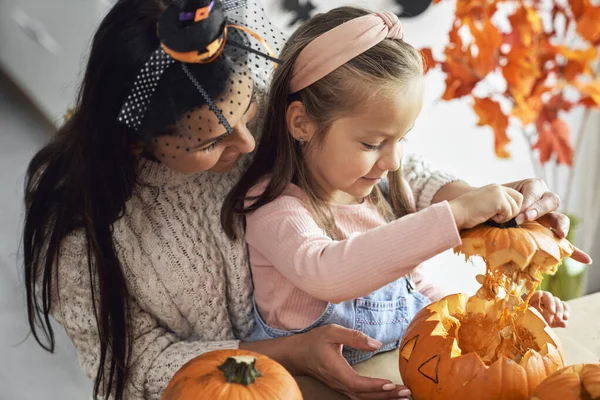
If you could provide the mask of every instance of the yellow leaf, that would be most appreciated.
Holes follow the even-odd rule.
[[[524,126],[528,125],[536,121],[543,107],[541,96],[550,90],[550,88],[543,84],[543,80],[539,79],[534,85],[534,88],[531,94],[525,99],[516,100],[511,115],[519,119]]]

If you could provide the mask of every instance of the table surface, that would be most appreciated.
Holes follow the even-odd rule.
[[[600,359],[600,293],[595,293],[568,302],[571,308],[571,313],[569,319],[569,324],[567,328],[553,329],[561,342],[565,360],[565,365],[569,365],[581,363],[598,363]],[[388,379],[398,384],[402,383],[398,367],[398,350],[380,354],[355,366],[355,370],[361,375]],[[347,400],[348,398],[331,390],[323,384],[309,377],[298,377],[298,382],[302,390],[305,400]]]

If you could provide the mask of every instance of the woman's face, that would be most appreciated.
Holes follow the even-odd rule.
[[[233,129],[232,133],[228,134],[225,128],[219,121],[215,113],[206,105],[201,106],[183,117],[178,123],[175,133],[154,139],[151,149],[153,156],[162,163],[174,170],[186,173],[209,171],[214,172],[229,172],[237,163],[243,154],[253,151],[255,147],[254,137],[248,129],[247,124],[254,119],[257,113],[256,99],[249,86],[233,94],[222,103],[217,105]]]

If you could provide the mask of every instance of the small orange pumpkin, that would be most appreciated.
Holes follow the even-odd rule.
[[[246,350],[216,350],[197,357],[182,366],[172,379],[162,395],[161,400],[196,400],[200,399],[215,400],[301,400],[302,396],[297,383],[284,367],[266,356]]]
[[[446,297],[422,309],[411,322],[400,345],[399,367],[403,381],[410,389],[414,400],[484,399],[489,400],[526,400],[538,384],[551,374],[564,366],[558,339],[538,312],[530,308],[516,316],[514,321],[516,330],[511,340],[503,340],[514,333],[505,331],[499,323],[503,311],[502,303],[459,294]]]
[[[545,379],[535,390],[531,400],[600,400],[600,364],[578,364],[564,368]]]

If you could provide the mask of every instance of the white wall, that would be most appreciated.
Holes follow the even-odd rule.
[[[455,174],[473,185],[482,185],[493,182],[508,182],[535,176],[526,140],[516,130],[508,131],[512,141],[508,148],[512,156],[510,160],[501,160],[495,157],[493,149],[493,134],[490,128],[476,126],[477,118],[466,100],[457,100],[450,102],[439,100],[445,88],[444,74],[437,69],[427,76],[424,108],[413,130],[408,136],[407,151],[423,154],[440,168]],[[454,2],[447,1],[432,6],[424,13],[414,19],[402,19],[405,33],[405,39],[418,48],[431,46],[439,55],[447,40],[447,33],[451,26],[454,9]],[[479,286],[474,279],[474,274],[483,272],[484,268],[482,261],[467,262],[447,251],[427,263],[436,280],[458,291],[473,292]],[[319,12],[342,5],[357,5],[376,10],[387,10],[396,11],[394,2],[390,0],[376,1],[313,0]],[[281,10],[280,0],[262,0],[265,8],[275,24],[284,30],[291,31],[287,25],[291,18]],[[579,129],[582,111],[577,110],[565,118],[574,131]],[[563,192],[567,170],[560,170],[555,183],[548,182]],[[590,130],[595,129],[598,134],[598,122],[590,121]],[[589,281],[600,280],[600,274]],[[600,290],[598,286],[590,285],[591,289]]]

